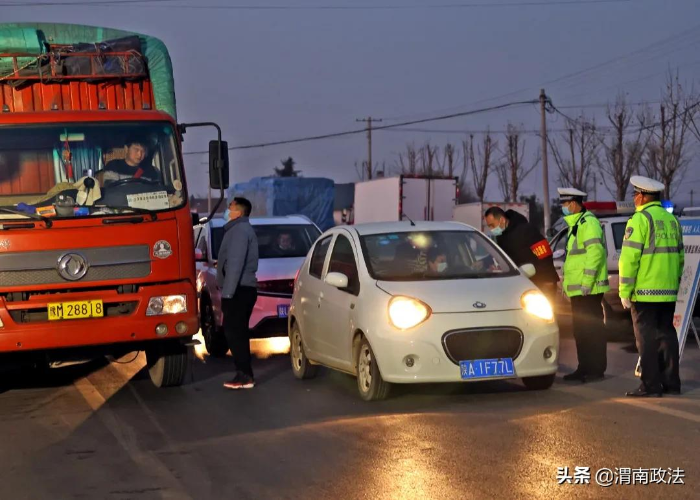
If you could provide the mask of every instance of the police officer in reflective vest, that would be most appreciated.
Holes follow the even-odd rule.
[[[631,181],[634,191],[635,213],[627,223],[619,263],[619,295],[624,307],[631,310],[636,341],[641,363],[641,386],[625,395],[633,397],[661,397],[663,392],[680,395],[679,361],[679,344],[673,320],[678,289],[684,266],[684,254],[682,232],[678,220],[661,206],[660,197],[664,187],[663,183],[641,176],[632,176]]]
[[[607,259],[603,230],[597,218],[582,205],[587,194],[575,188],[558,188],[565,220],[569,227],[566,246],[566,257],[563,269],[563,289],[571,301],[573,329],[577,349],[578,367],[574,372],[564,376],[564,380],[585,382],[603,379],[607,364],[607,349],[602,302],[604,293],[609,290]]]

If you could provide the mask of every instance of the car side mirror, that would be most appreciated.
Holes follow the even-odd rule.
[[[552,255],[552,256],[554,260],[558,260],[564,258],[565,254],[565,251],[562,249],[557,249],[559,250],[554,251]]]
[[[229,168],[228,145],[226,141],[213,140],[209,142],[209,167],[210,187],[215,190],[226,189],[229,187]],[[221,160],[219,158],[217,148],[220,148]]]
[[[335,272],[331,272],[326,274],[325,283],[326,283],[332,286],[340,289],[347,288],[348,284],[348,277],[341,273]]]
[[[202,262],[206,261],[206,257],[201,249],[197,248],[194,252],[195,256],[195,260],[198,262]]]
[[[526,277],[530,278],[536,275],[536,270],[533,264],[526,263],[521,266],[520,265],[520,270]]]

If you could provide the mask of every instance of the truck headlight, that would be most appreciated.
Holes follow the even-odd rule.
[[[155,316],[173,314],[177,314],[187,312],[187,303],[185,295],[171,295],[167,296],[161,296],[151,297],[149,301],[146,313],[146,316]]]
[[[524,293],[521,298],[521,303],[522,307],[527,313],[544,320],[549,323],[554,322],[554,314],[551,305],[545,296],[539,291],[535,290],[531,290]]]
[[[409,297],[395,296],[390,300],[388,308],[389,319],[393,326],[402,330],[410,329],[427,320],[431,314],[431,310],[428,305],[418,300]]]

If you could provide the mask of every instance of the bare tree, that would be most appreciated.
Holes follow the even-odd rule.
[[[436,168],[440,162],[438,161],[439,149],[437,146],[433,146],[428,140],[424,146],[419,149],[418,156],[420,169],[419,170],[420,174],[431,177],[436,174]]]
[[[371,180],[371,179],[384,176],[386,172],[386,163],[382,162],[381,166],[378,162],[375,162],[373,168],[369,169],[367,166],[368,162],[366,160],[359,163],[356,161],[354,165],[358,178],[361,180]],[[369,175],[369,179],[364,178]]]
[[[624,96],[620,95],[613,106],[607,106],[607,118],[612,127],[612,136],[608,142],[602,135],[599,143],[602,149],[602,156],[597,156],[597,163],[604,185],[617,201],[625,200],[631,176],[639,170],[643,156],[651,135],[646,130],[646,126],[649,121],[649,111],[643,110],[635,117],[627,103]],[[633,130],[632,126],[637,124],[640,126]]]
[[[477,144],[476,152],[474,146],[474,135],[471,134],[469,140],[462,142],[465,170],[468,164],[472,173],[472,179],[475,193],[479,201],[483,201],[489,173],[491,172],[493,167],[492,163],[494,154],[497,150],[497,142],[492,139],[490,133],[486,133],[481,144]]]
[[[669,199],[674,191],[673,184],[677,185],[682,181],[690,161],[688,147],[689,133],[698,111],[698,95],[692,88],[688,91],[679,83],[678,73],[669,75],[665,94],[659,107],[659,115],[652,129],[651,136],[641,162],[647,174],[665,184],[664,197]]]
[[[401,174],[416,175],[418,172],[418,152],[414,143],[408,143],[406,146],[406,151],[398,153],[398,159],[396,163],[397,168]]]
[[[456,149],[454,145],[448,142],[443,148],[443,158],[440,167],[441,171],[449,178],[455,177],[455,171],[457,163],[459,163],[460,155],[460,151]]]
[[[514,202],[518,200],[518,195],[521,183],[537,166],[542,158],[538,150],[534,160],[531,165],[525,166],[524,158],[525,156],[526,142],[521,135],[521,130],[516,126],[509,124],[505,135],[506,143],[506,148],[500,162],[495,165],[495,169],[499,182],[500,189],[505,201],[510,202]]]
[[[567,119],[567,132],[562,134],[561,139],[563,147],[549,135],[548,142],[554,159],[559,171],[559,182],[567,186],[587,192],[592,166],[596,164],[599,151],[599,144],[595,124],[587,121],[582,115],[579,119]]]

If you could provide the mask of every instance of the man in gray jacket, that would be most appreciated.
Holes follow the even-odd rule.
[[[225,383],[224,387],[230,389],[249,389],[255,386],[251,360],[249,329],[249,322],[257,297],[258,244],[256,235],[248,220],[253,206],[248,199],[236,197],[230,203],[223,217],[228,221],[224,227],[224,234],[218,255],[217,272],[217,283],[221,291],[224,332],[233,357],[237,372],[233,379]]]

